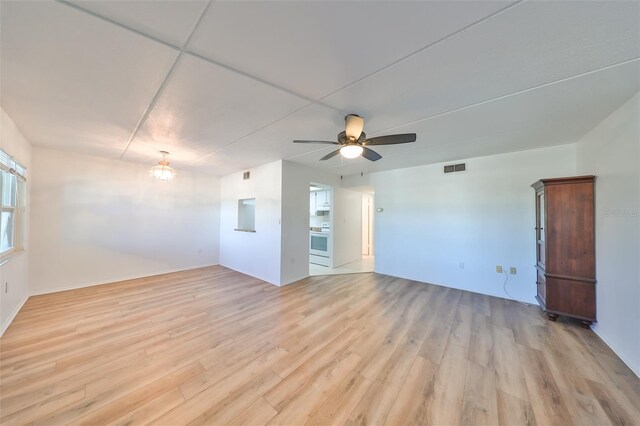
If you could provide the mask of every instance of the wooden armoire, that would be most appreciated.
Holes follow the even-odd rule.
[[[589,328],[596,318],[595,239],[595,216],[594,203],[595,175],[563,178],[542,179],[531,185],[535,190],[536,221],[537,291],[536,298],[550,320],[554,321],[561,315],[576,318],[582,321],[582,327]]]

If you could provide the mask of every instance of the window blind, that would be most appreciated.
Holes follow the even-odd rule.
[[[14,160],[12,156],[11,156],[3,150],[0,149],[0,170],[16,175],[20,179],[26,181],[26,169],[21,165]]]

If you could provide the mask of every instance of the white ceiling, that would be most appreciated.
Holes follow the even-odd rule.
[[[180,170],[196,170],[221,175],[280,159],[289,159],[338,174],[370,172],[567,143],[575,141],[640,89],[640,1],[484,2],[210,2],[204,1],[5,1],[0,2],[0,102],[28,139],[37,145],[153,164],[163,149],[171,152],[172,163]],[[344,126],[343,115],[354,112],[366,118],[365,130],[369,136],[413,131],[419,135],[415,144],[376,148],[384,158],[375,163],[363,159],[318,161],[332,147],[292,144],[293,139],[334,139]]]

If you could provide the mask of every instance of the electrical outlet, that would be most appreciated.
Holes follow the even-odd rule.
[[[510,267],[510,274],[512,275],[516,275],[517,272],[516,267]]]
[[[498,265],[496,267],[496,273],[502,273],[503,271],[502,266]]]
[[[8,282],[5,282],[5,293],[8,293]]]
[[[459,264],[459,268],[461,269],[465,269],[465,265],[464,262],[460,262]]]

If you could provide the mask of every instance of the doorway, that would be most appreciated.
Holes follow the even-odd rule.
[[[372,191],[365,192],[342,188],[332,188],[322,184],[312,183],[310,187],[310,251],[309,276],[373,272],[374,257],[373,212],[373,195]],[[318,253],[313,248],[315,242],[320,242],[319,237],[328,243],[328,256],[324,258],[318,257]],[[329,189],[329,196],[325,197],[323,191]],[[322,202],[318,208],[318,198]],[[328,205],[324,206],[325,200],[328,200]]]
[[[311,183],[309,189],[309,260],[310,270],[315,269],[329,268],[333,266],[334,259],[333,254],[333,222],[332,218],[333,202],[333,190],[331,186],[315,183]]]

